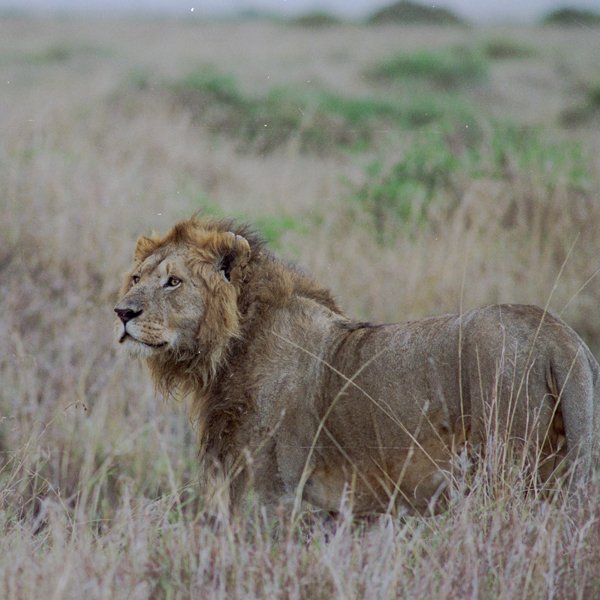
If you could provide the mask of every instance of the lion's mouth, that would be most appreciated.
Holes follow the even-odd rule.
[[[134,341],[141,344],[145,345],[145,346],[158,349],[163,347],[167,345],[167,342],[163,342],[156,344],[145,342],[133,336],[124,330],[118,341],[122,344],[127,338],[129,338]]]

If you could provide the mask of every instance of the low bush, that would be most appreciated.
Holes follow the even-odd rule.
[[[409,53],[400,53],[374,66],[368,70],[367,75],[376,80],[387,81],[403,80],[412,78],[424,80],[429,83],[445,88],[456,87],[462,84],[469,84],[483,79],[487,75],[489,66],[482,54],[470,48],[458,46],[447,49],[428,50],[424,49]]]
[[[406,0],[402,0],[374,12],[368,19],[368,23],[373,24],[386,24],[390,23],[409,24],[459,25],[464,25],[465,21],[459,17],[451,10],[433,5],[429,6]]]
[[[402,223],[413,225],[420,222],[425,223],[431,203],[455,205],[461,201],[467,186],[478,180],[509,180],[523,177],[549,193],[559,185],[580,194],[590,190],[591,178],[588,160],[578,143],[561,144],[548,140],[541,130],[499,123],[484,127],[474,123],[447,122],[441,128],[438,124],[426,128],[417,133],[401,159],[390,166],[385,166],[383,161],[375,160],[366,169],[366,180],[353,190],[353,198],[361,208],[371,215],[376,236],[383,243],[386,239],[387,232]]]
[[[511,39],[498,37],[485,41],[482,46],[482,51],[487,58],[494,60],[521,59],[530,58],[536,56],[536,51],[533,47]]]
[[[542,18],[542,24],[549,25],[586,26],[596,26],[600,25],[600,13],[596,11],[579,8],[569,7],[563,7],[550,12]]]
[[[319,91],[309,93],[292,89],[274,88],[263,97],[253,97],[243,94],[234,78],[211,70],[201,69],[189,74],[180,80],[165,86],[178,106],[189,110],[194,120],[200,122],[216,134],[224,134],[239,138],[243,149],[251,148],[259,152],[270,152],[293,139],[297,140],[302,150],[323,153],[330,152],[340,148],[363,148],[376,138],[378,131],[386,129],[412,129],[453,116],[462,115],[469,112],[464,102],[451,96],[443,98],[422,92],[407,94],[397,99],[370,97],[345,97],[331,92]],[[131,80],[139,92],[148,89],[147,78],[137,74]]]

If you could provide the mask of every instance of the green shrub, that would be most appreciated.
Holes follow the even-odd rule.
[[[291,19],[289,22],[291,25],[308,28],[315,28],[328,27],[340,24],[342,21],[338,18],[328,13],[320,11],[313,11]]]
[[[73,56],[74,52],[73,48],[63,43],[56,43],[46,48],[46,49],[30,53],[25,57],[25,61],[34,64],[48,64],[65,62]]]
[[[482,48],[484,54],[487,58],[495,60],[516,59],[530,58],[536,55],[535,49],[530,46],[526,45],[514,40],[506,38],[495,38],[485,41]]]
[[[339,117],[356,131],[362,131],[361,136],[367,138],[372,134],[372,127],[383,123],[406,129],[416,128],[451,117],[467,118],[470,110],[461,99],[450,96],[441,97],[426,93],[412,91],[393,101],[374,98],[346,98],[328,93],[319,94],[317,99],[318,107],[323,113]]]
[[[110,49],[90,44],[75,44],[65,41],[61,41],[52,44],[43,49],[20,54],[13,54],[14,60],[36,65],[48,65],[61,63],[65,63],[76,57],[104,57],[109,56],[113,53]]]
[[[596,109],[600,108],[600,81],[597,81],[589,87],[587,94],[588,104]]]
[[[539,178],[538,184],[549,190],[560,184],[579,190],[587,189],[591,181],[589,162],[580,144],[575,142],[558,142],[549,138],[542,129],[503,123],[494,124],[491,135],[483,148],[489,153],[487,159],[481,161],[481,167],[484,174],[492,177],[503,178],[509,177],[516,172],[527,172],[530,178]]]
[[[368,19],[368,23],[373,24],[402,23],[400,24],[424,24],[447,25],[464,25],[465,21],[449,10],[444,8],[433,6],[427,6],[409,1],[404,0],[394,3],[375,12]]]
[[[371,68],[367,73],[372,79],[387,81],[400,80],[408,78],[415,78],[425,80],[433,84],[445,87],[455,87],[461,84],[468,83],[482,79],[488,74],[488,63],[480,53],[466,47],[454,47],[449,49],[429,50],[419,50],[412,53],[405,53],[399,54]]]
[[[378,240],[384,242],[386,235],[386,225],[390,220],[395,223],[421,221],[425,216],[428,205],[441,190],[451,187],[452,179],[458,170],[468,170],[467,164],[472,161],[471,150],[467,148],[472,142],[469,127],[446,124],[441,131],[438,126],[426,128],[414,137],[403,157],[389,168],[385,169],[382,162],[378,160],[371,163],[366,170],[366,181],[352,196],[359,206],[371,215]],[[461,151],[456,151],[456,142],[462,146]]]
[[[267,241],[272,248],[279,249],[282,247],[281,240],[286,233],[292,231],[302,231],[306,229],[298,220],[291,216],[278,214],[279,215],[271,215],[255,218],[253,220],[264,239]]]
[[[365,182],[353,191],[352,197],[359,207],[371,216],[377,240],[384,243],[389,224],[424,223],[431,203],[436,200],[459,202],[464,192],[465,183],[479,178],[509,180],[521,174],[549,191],[560,184],[575,190],[586,190],[591,180],[589,162],[578,144],[550,142],[541,130],[500,123],[484,128],[476,125],[448,121],[441,125],[430,126],[415,134],[404,156],[390,167],[384,168],[382,161],[376,160],[367,167]]]
[[[231,76],[219,73],[209,68],[203,68],[191,72],[179,81],[171,85],[172,90],[183,100],[189,99],[209,101],[217,102],[235,108],[243,108],[247,106],[248,102],[242,95],[238,87],[236,80]]]
[[[596,26],[600,25],[600,13],[596,11],[568,7],[564,7],[555,10],[547,14],[542,20],[542,24],[549,25],[586,26]]]
[[[560,118],[561,123],[567,127],[585,125],[592,119],[600,114],[600,81],[589,85],[586,91],[585,96],[582,100],[574,104],[570,107],[562,111]]]
[[[177,104],[189,110],[194,118],[217,134],[225,134],[237,137],[245,148],[250,147],[261,152],[271,152],[295,136],[304,151],[328,152],[338,148],[363,148],[372,143],[380,130],[412,129],[453,116],[461,118],[469,112],[462,101],[451,96],[441,97],[427,93],[408,93],[397,99],[381,99],[373,97],[347,98],[330,92],[318,91],[307,92],[291,88],[274,88],[263,97],[253,97],[243,94],[234,78],[205,69],[191,73],[177,82],[167,85]],[[147,74],[131,79],[131,83],[139,90],[147,89]]]

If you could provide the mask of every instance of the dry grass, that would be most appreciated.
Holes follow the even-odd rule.
[[[547,303],[571,323],[597,353],[600,348],[599,281],[592,277],[600,265],[597,230],[600,219],[600,151],[589,127],[567,131],[553,128],[579,84],[597,80],[597,33],[588,31],[480,31],[411,29],[338,27],[311,31],[262,24],[222,25],[0,20],[0,199],[0,382],[0,596],[4,598],[365,598],[419,597],[588,598],[600,595],[600,478],[571,500],[530,498],[517,474],[500,477],[483,464],[467,492],[455,495],[447,512],[435,518],[399,520],[384,516],[369,524],[353,524],[346,507],[337,521],[281,527],[274,537],[251,505],[243,518],[216,526],[204,518],[207,503],[184,406],[156,399],[142,367],[116,354],[112,337],[112,307],[121,272],[127,267],[136,234],[165,227],[204,205],[266,223],[285,215],[299,225],[278,233],[278,247],[335,290],[348,313],[377,320],[400,320],[498,301]],[[199,65],[210,64],[236,77],[242,89],[261,97],[273,85],[318,86],[357,98],[373,92],[363,72],[396,52],[480,42],[488,36],[509,37],[534,49],[531,57],[492,65],[488,82],[463,91],[484,125],[492,114],[546,125],[558,143],[579,139],[588,152],[589,183],[580,188],[565,179],[548,188],[542,174],[520,167],[516,155],[502,176],[475,177],[463,172],[428,210],[426,223],[404,223],[383,246],[371,232],[371,216],[349,201],[352,189],[365,183],[365,166],[375,158],[392,163],[405,154],[415,132],[387,130],[364,152],[331,152],[324,156],[303,152],[293,136],[274,153],[242,152],[231,135],[218,135],[171,101],[159,82],[176,80]],[[134,69],[152,73],[151,94],[130,84]],[[160,51],[149,53],[147,41],[161,38]],[[401,93],[381,88],[381,98]]]

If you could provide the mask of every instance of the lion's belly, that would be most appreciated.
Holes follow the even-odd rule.
[[[355,449],[333,448],[327,455],[321,454],[304,487],[303,496],[309,502],[326,510],[338,511],[345,501],[355,513],[395,511],[399,508],[412,512],[423,512],[435,505],[445,489],[452,466],[452,460],[458,450],[458,438],[441,438],[424,442],[420,447],[391,449],[386,450],[369,448],[359,452]]]

